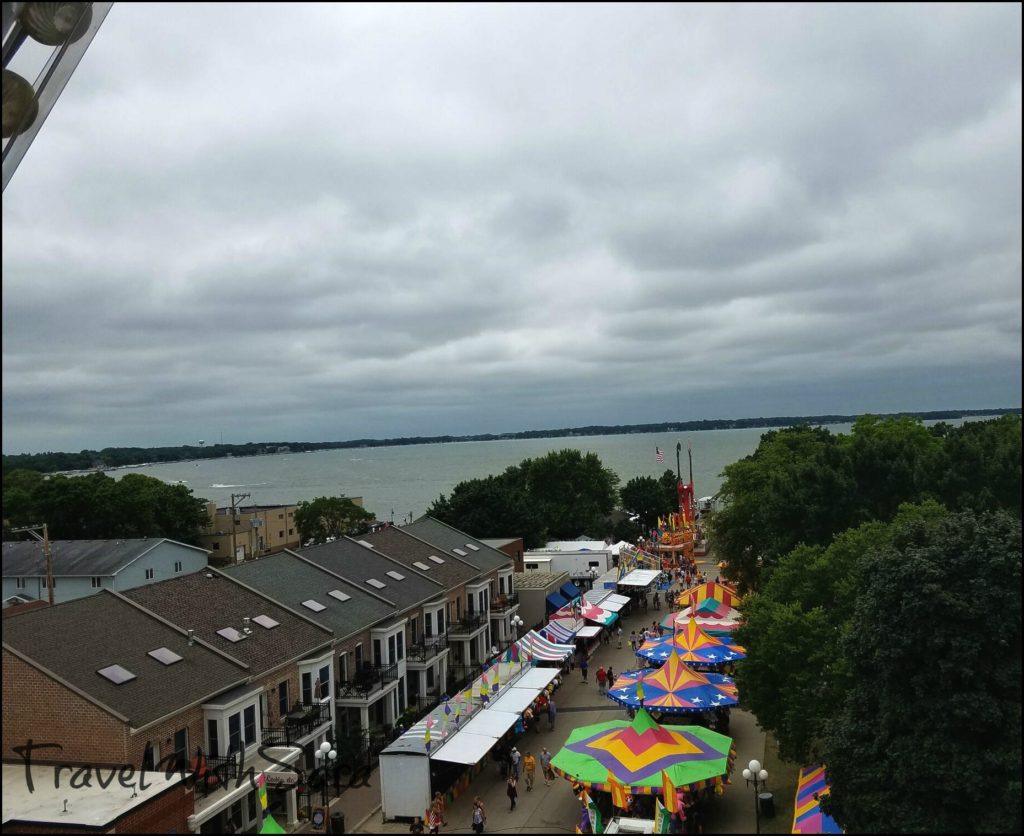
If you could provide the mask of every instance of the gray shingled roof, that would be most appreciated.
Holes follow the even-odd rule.
[[[308,616],[312,620],[333,630],[336,637],[341,638],[357,633],[395,614],[395,606],[380,599],[386,597],[387,589],[378,591],[380,596],[370,595],[355,583],[348,583],[324,570],[286,551],[224,568],[225,573],[289,608]],[[316,613],[302,606],[305,600],[315,600],[326,608]],[[336,589],[349,596],[350,600],[342,602],[327,593]]]
[[[459,555],[461,559],[475,566],[485,573],[497,569],[512,567],[512,558],[477,539],[429,516],[423,516],[403,529],[431,544],[441,547],[450,553],[455,547],[467,553],[465,556]],[[467,549],[467,544],[478,546],[478,550]]]
[[[164,542],[174,543],[184,548],[197,548],[162,538],[118,540],[90,540],[50,541],[54,576],[110,576],[155,547]],[[46,575],[46,567],[42,544],[38,541],[12,542],[3,542],[2,561],[3,577],[21,576],[25,577]]]
[[[332,632],[292,613],[260,594],[244,587],[235,579],[211,569],[125,591],[124,595],[147,609],[185,629],[193,629],[197,637],[251,666],[250,674],[257,676],[274,669],[292,660],[305,656],[333,641]],[[278,626],[268,629],[254,622],[250,624],[251,633],[248,638],[233,642],[217,633],[219,629],[230,627],[242,632],[244,618],[253,618],[265,615],[278,622]]]
[[[400,613],[426,601],[433,600],[444,594],[446,588],[444,584],[428,579],[425,574],[410,568],[404,564],[348,538],[342,538],[331,542],[293,550],[297,554],[314,563],[394,602]],[[385,588],[377,588],[367,583],[367,579],[375,579],[385,584]],[[401,574],[404,580],[398,580],[387,575],[388,570]]]
[[[411,568],[450,588],[480,577],[481,571],[460,558],[446,553],[442,550],[418,538],[403,528],[389,527],[361,538],[374,545],[376,549]],[[444,564],[438,564],[428,558],[432,555],[440,557],[444,560]],[[425,571],[414,566],[414,562],[419,562],[429,568]]]
[[[249,671],[198,643],[189,646],[187,636],[106,589],[96,594],[19,615],[4,622],[2,643],[126,718],[135,729],[211,697],[245,681]],[[137,677],[118,686],[97,672],[115,663],[134,673]],[[147,654],[163,646],[183,658],[166,666]]]

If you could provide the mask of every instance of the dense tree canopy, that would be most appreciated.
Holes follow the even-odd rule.
[[[857,421],[849,435],[834,435],[825,428],[797,427],[765,433],[755,453],[725,468],[720,497],[722,508],[715,514],[711,526],[716,555],[727,562],[726,577],[738,583],[742,592],[756,588],[797,544],[827,546],[840,531],[862,522],[892,520],[901,504],[937,500],[952,510],[1003,508],[1021,514],[1021,418],[1008,414],[996,420],[968,422],[959,427],[940,424],[929,429],[913,418],[882,419],[865,415]]]
[[[295,524],[299,531],[301,541],[304,545],[312,543],[322,543],[345,536],[356,536],[366,533],[375,516],[344,497],[318,497],[313,500],[300,502],[295,513]]]
[[[672,470],[667,470],[658,478],[644,476],[631,479],[620,489],[621,508],[627,513],[638,517],[637,522],[641,530],[645,532],[655,527],[658,519],[678,510],[677,479],[676,475]]]
[[[596,454],[566,449],[535,459],[527,459],[496,476],[459,482],[448,497],[443,495],[431,505],[427,513],[476,537],[523,536],[526,548],[537,548],[549,539],[574,538],[583,533],[602,537],[609,526],[608,519],[616,504],[618,475],[604,467]]]
[[[3,509],[5,529],[26,525],[47,524],[51,539],[108,539],[165,537],[187,543],[196,543],[207,519],[204,500],[193,497],[191,490],[183,485],[173,485],[143,474],[128,474],[117,481],[99,472],[83,476],[45,476],[31,471],[12,471],[3,479]]]
[[[838,649],[846,684],[841,707],[826,728],[821,754],[827,764],[832,793],[824,808],[850,833],[1012,833],[1021,831],[1021,527],[1020,518],[1001,511],[978,516],[969,512],[938,519],[923,518],[894,522],[888,542],[864,557],[854,611]]]

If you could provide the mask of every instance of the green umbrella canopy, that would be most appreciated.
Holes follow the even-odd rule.
[[[272,815],[268,815],[264,820],[261,828],[259,832],[261,834],[283,834],[286,832],[276,821]]]
[[[575,778],[591,789],[609,791],[608,774],[628,787],[633,794],[661,794],[663,770],[677,788],[695,789],[724,782],[732,771],[735,754],[730,737],[698,726],[659,726],[644,709],[639,709],[633,721],[615,720],[575,729],[564,746],[552,760],[553,771],[570,779]]]

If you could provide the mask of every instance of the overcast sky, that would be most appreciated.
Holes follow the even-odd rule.
[[[5,453],[223,441],[326,440],[739,417],[1021,406],[1021,5],[691,6],[158,5],[117,2],[3,196],[3,449]]]

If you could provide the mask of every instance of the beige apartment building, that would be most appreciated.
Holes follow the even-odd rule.
[[[217,565],[237,563],[301,546],[299,531],[295,524],[295,515],[299,505],[257,505],[230,507],[217,507],[216,503],[208,502],[207,506],[208,522],[205,530],[199,539],[199,546],[210,551],[210,563]],[[363,507],[363,497],[345,497],[359,507]]]

